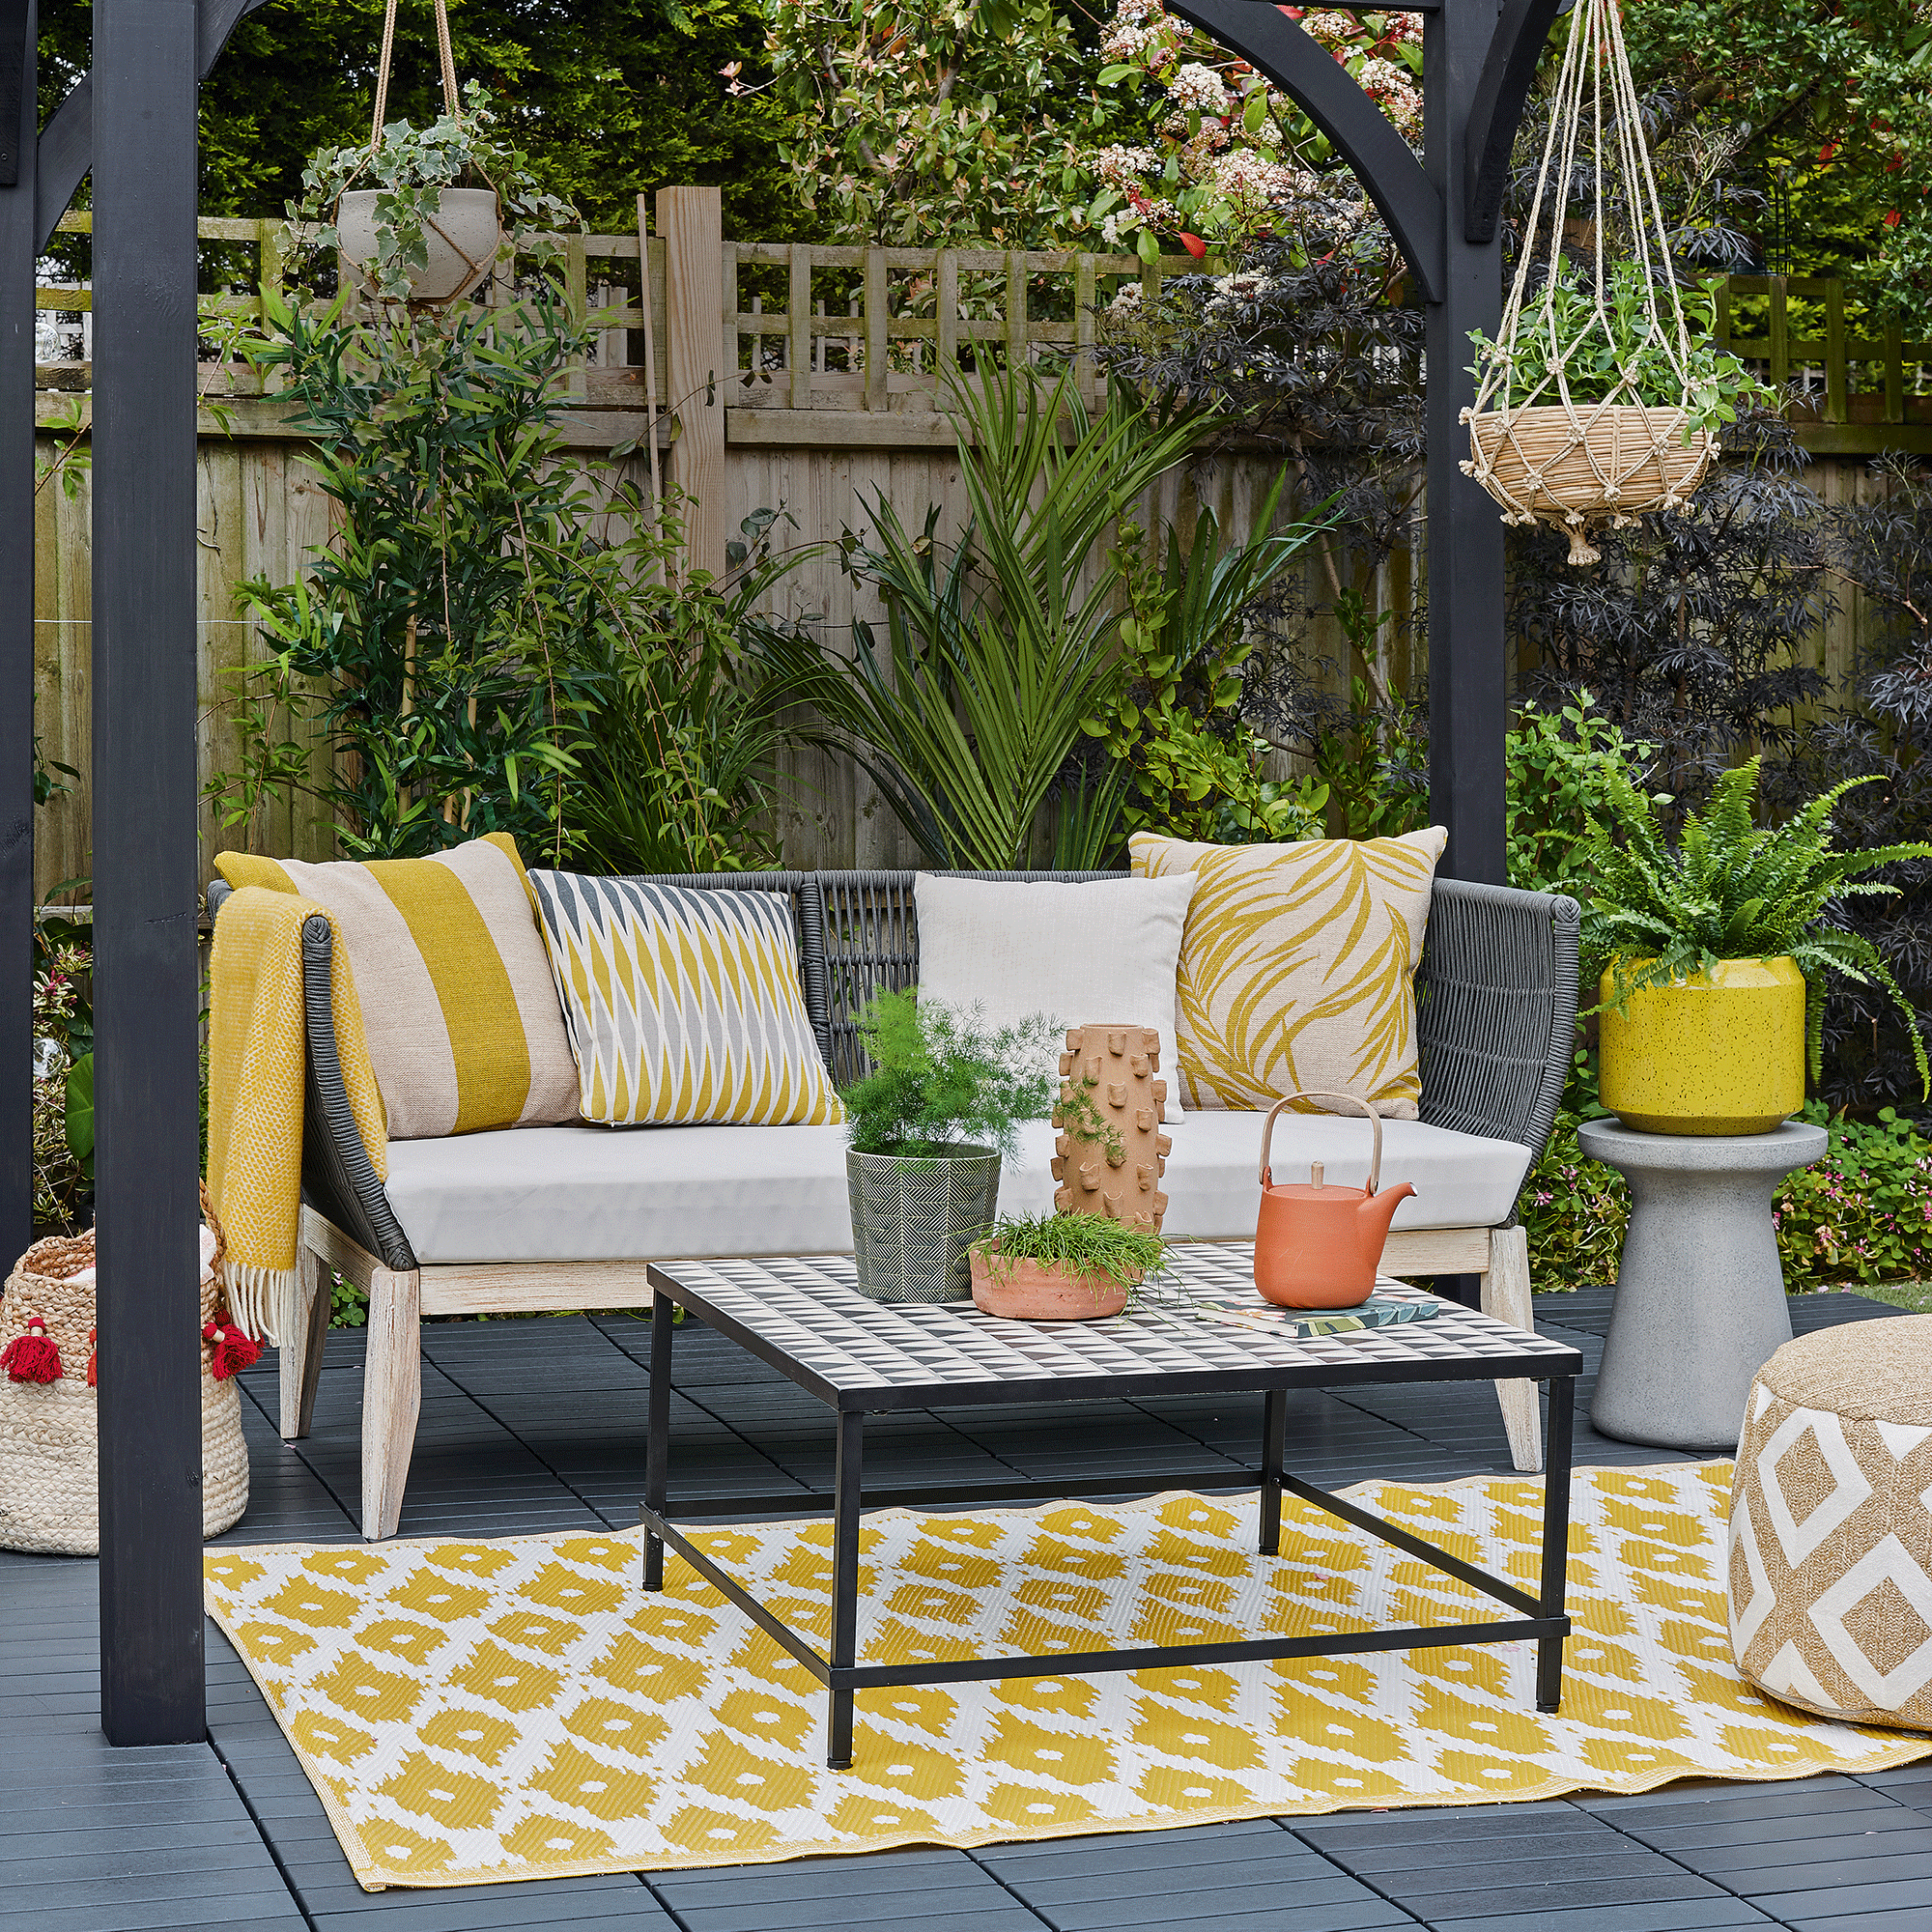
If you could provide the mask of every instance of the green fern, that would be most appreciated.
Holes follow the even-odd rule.
[[[1893,863],[1932,858],[1932,844],[1917,842],[1841,852],[1833,846],[1833,817],[1839,798],[1871,777],[1851,779],[1820,794],[1784,823],[1761,828],[1754,822],[1760,760],[1754,758],[1719,778],[1708,812],[1688,814],[1678,845],[1672,849],[1658,819],[1656,801],[1640,792],[1626,773],[1608,775],[1609,826],[1591,819],[1586,867],[1598,883],[1583,917],[1582,951],[1608,965],[1612,995],[1601,1005],[1625,1014],[1632,992],[1689,979],[1726,959],[1790,955],[1805,977],[1807,1052],[1813,1079],[1821,1072],[1824,998],[1832,977],[1877,983],[1889,993],[1907,1024],[1924,1094],[1932,1095],[1932,1076],[1918,1020],[1871,941],[1832,923],[1831,905],[1848,896],[1895,894],[1897,888],[1872,879],[1869,874]]]

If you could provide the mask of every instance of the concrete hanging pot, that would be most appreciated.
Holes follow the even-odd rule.
[[[446,186],[440,191],[433,207],[424,212],[422,226],[426,263],[407,267],[411,305],[442,306],[472,294],[495,269],[503,236],[499,198],[494,188]],[[371,187],[345,190],[336,204],[335,221],[340,254],[360,272],[366,294],[378,295],[376,265],[379,259],[377,203],[384,190]]]
[[[368,153],[351,174],[379,180],[379,186],[355,186],[345,181],[331,210],[338,257],[358,276],[364,295],[384,301],[406,298],[411,307],[441,307],[474,292],[493,272],[504,239],[500,197],[493,185],[458,185],[458,180],[476,177],[475,126],[465,122],[447,22],[446,0],[435,0],[435,17],[444,105],[443,118],[422,133],[403,123],[389,128],[384,121],[398,2],[387,0]],[[472,91],[472,107],[485,99]]]

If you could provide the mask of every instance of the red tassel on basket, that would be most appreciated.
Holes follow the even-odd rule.
[[[27,1319],[27,1332],[16,1338],[0,1352],[0,1365],[15,1382],[47,1384],[64,1378],[57,1346],[46,1333],[46,1323],[43,1316],[35,1315]]]
[[[89,1387],[97,1386],[97,1371],[98,1350],[96,1342],[96,1330],[91,1327],[89,1336],[90,1350],[86,1372],[86,1382]]]
[[[232,1321],[220,1322],[211,1321],[203,1329],[203,1340],[213,1348],[210,1366],[212,1377],[217,1380],[225,1379],[252,1366],[262,1354],[262,1346]]]

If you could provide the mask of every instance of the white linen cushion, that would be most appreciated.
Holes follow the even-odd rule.
[[[1161,1072],[1167,1083],[1166,1122],[1181,1118],[1176,1057],[1178,965],[1195,875],[1179,872],[1157,878],[1084,882],[981,880],[919,873],[914,881],[920,953],[919,996],[963,1013],[976,1008],[988,1027],[1000,1029],[1043,1011],[1062,1028],[1108,1021],[1152,1028],[1160,1034]],[[1058,1043],[1042,1059],[1041,1070],[1058,1078]]]
[[[651,1259],[851,1252],[844,1129],[838,1125],[539,1126],[390,1144],[387,1197],[422,1263]],[[1395,1211],[1395,1228],[1492,1226],[1508,1217],[1529,1157],[1522,1146],[1411,1122],[1384,1122],[1383,1185],[1407,1179],[1418,1191]],[[1171,1129],[1165,1234],[1179,1238],[1251,1239],[1257,1215],[1262,1114],[1214,1111],[1193,1114]],[[1304,1178],[1308,1161],[1321,1158],[1332,1184],[1363,1184],[1371,1142],[1366,1120],[1285,1114],[1277,1123],[1271,1159],[1277,1180]],[[1053,1129],[1044,1122],[1024,1125],[1018,1156],[1002,1166],[1001,1212],[1051,1213]]]

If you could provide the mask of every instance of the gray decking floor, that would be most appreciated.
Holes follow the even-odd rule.
[[[95,1564],[0,1555],[0,1932],[142,1932],[177,1927],[336,1932],[460,1932],[578,1924],[638,1932],[1103,1932],[1143,1926],[1168,1932],[1358,1932],[1421,1924],[1453,1932],[1666,1932],[1780,1924],[1800,1932],[1918,1932],[1932,1924],[1932,1763],[1860,1779],[1836,1776],[1768,1785],[1678,1784],[1647,1796],[1274,1821],[956,1851],[920,1850],[760,1866],[456,1889],[364,1893],[355,1883],[312,1790],[237,1657],[209,1628],[209,1745],[116,1753],[99,1736]],[[426,1329],[422,1418],[401,1532],[480,1534],[636,1524],[647,1328],[618,1317],[440,1325]],[[1128,1471],[1122,1488],[1154,1489],[1250,1464],[1260,1430],[1258,1399],[1093,1404],[1078,1414],[979,1411],[962,1424],[916,1417],[867,1435],[867,1480],[938,1485]],[[716,1336],[687,1327],[676,1342],[674,1498],[822,1492],[831,1473],[826,1412]],[[1375,1476],[1438,1481],[1508,1467],[1497,1408],[1488,1389],[1385,1388],[1296,1400],[1290,1464],[1328,1488]],[[355,1541],[361,1339],[332,1335],[312,1438],[287,1447],[273,1434],[274,1358],[247,1377],[244,1414],[253,1455],[253,1502],[230,1542]],[[1594,1368],[1608,1317],[1606,1291],[1539,1300],[1538,1324],[1577,1343]],[[1896,1312],[1851,1295],[1794,1301],[1799,1330]],[[1605,1440],[1578,1420],[1577,1462],[1653,1463],[1665,1455]]]

